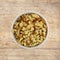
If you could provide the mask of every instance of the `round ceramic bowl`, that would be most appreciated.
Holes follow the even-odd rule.
[[[38,12],[30,11],[27,12],[22,12],[13,20],[12,27],[12,31],[13,39],[15,42],[15,44],[16,42],[18,46],[25,48],[27,47],[28,48],[36,47],[40,47],[40,44],[41,46],[44,42],[45,41],[46,41],[47,36],[48,32],[48,24],[45,18],[44,17],[45,16],[41,16],[43,15]],[[47,28],[46,30],[46,34],[45,39],[40,43],[34,46],[25,46],[17,42],[17,40],[14,34],[13,29],[14,25],[20,16],[24,15],[25,14],[36,14],[40,16],[42,18],[44,19],[42,20],[44,20],[46,24],[46,28]]]

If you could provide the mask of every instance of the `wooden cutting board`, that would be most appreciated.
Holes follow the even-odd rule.
[[[0,60],[60,60],[60,0],[0,0]],[[20,46],[17,45],[14,40],[12,34],[11,27],[15,18],[17,18],[15,17],[21,13],[25,12],[26,11],[30,11],[28,10],[33,11],[35,11],[40,13],[41,14],[46,18],[48,25],[49,29],[48,27],[48,34],[46,40],[43,44],[38,46],[39,47],[28,49],[29,48],[24,48]]]

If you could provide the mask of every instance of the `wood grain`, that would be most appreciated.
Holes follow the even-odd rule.
[[[60,0],[22,0],[16,1],[18,0],[0,0],[0,60],[60,60],[60,31],[59,33],[60,29]],[[46,18],[48,25],[49,29],[48,27],[48,34],[46,40],[43,44],[38,46],[38,47],[30,49],[24,48],[20,46],[17,45],[14,41],[12,34],[11,27],[13,23],[13,21],[16,17],[18,15],[21,13],[25,12],[26,11],[30,11],[28,10],[33,11],[35,11],[40,13],[41,14]]]

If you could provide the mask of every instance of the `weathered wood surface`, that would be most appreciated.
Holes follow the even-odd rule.
[[[60,0],[0,0],[0,60],[60,60]],[[16,17],[18,15],[23,12],[28,11],[30,10],[32,11],[36,11],[43,15],[46,19],[48,24],[49,29],[48,31],[48,35],[45,42],[40,46],[36,48],[29,49],[25,48],[23,48],[19,46],[14,42],[11,30],[11,26],[13,22],[13,21]]]

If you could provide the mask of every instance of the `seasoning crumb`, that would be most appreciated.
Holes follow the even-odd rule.
[[[16,40],[17,42],[18,43],[23,46],[28,47],[33,47],[38,45],[42,43],[46,37],[47,33],[47,26],[45,20],[39,15],[35,13],[26,13],[28,14],[24,14],[19,17],[15,22],[13,26],[13,33],[16,39],[17,38]],[[18,22],[17,23],[17,21],[18,21]]]

